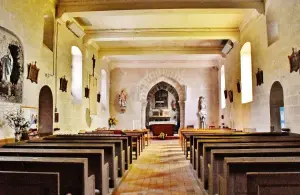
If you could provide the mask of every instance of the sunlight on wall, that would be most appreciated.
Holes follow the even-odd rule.
[[[224,65],[222,65],[221,70],[221,93],[220,91],[221,97],[221,107],[223,110],[226,106],[226,100],[224,95],[225,85],[225,72]]]
[[[252,43],[248,42],[246,43],[245,43],[240,52],[241,58],[241,80],[242,98],[242,103],[248,103],[252,101],[253,99],[252,80],[252,67],[251,48],[251,44]]]
[[[81,103],[82,99],[82,54],[79,48],[74,46],[73,45],[71,50],[72,54],[72,82],[71,93],[75,103]]]

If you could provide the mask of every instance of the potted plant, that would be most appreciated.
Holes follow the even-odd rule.
[[[111,127],[116,125],[118,121],[117,120],[116,118],[112,117],[111,116],[108,120],[109,129],[111,129]]]
[[[159,136],[158,137],[163,140],[164,140],[167,135],[168,134],[166,134],[162,132],[161,132]]]
[[[28,128],[30,123],[25,118],[23,115],[23,111],[21,110],[11,110],[13,111],[8,111],[4,114],[4,118],[9,126],[15,130],[15,140],[16,142],[20,141],[22,137],[27,137],[26,134],[26,132],[28,136],[27,129]]]

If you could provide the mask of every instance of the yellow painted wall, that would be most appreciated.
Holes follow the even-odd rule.
[[[264,15],[250,21],[241,31],[240,41],[234,45],[234,48],[227,57],[219,64],[225,64],[226,90],[234,90],[234,103],[230,104],[228,98],[226,108],[221,110],[220,114],[225,114],[225,125],[238,129],[249,128],[255,128],[259,131],[270,131],[270,116],[269,99],[271,87],[274,82],[278,81],[282,84],[284,91],[284,95],[286,126],[294,132],[300,132],[300,84],[299,86],[300,78],[299,73],[290,73],[290,67],[288,57],[292,52],[292,47],[300,48],[300,2],[297,0],[270,0],[266,2],[266,8],[267,16],[278,22],[279,28],[279,40],[269,46],[267,40],[267,33],[266,16]],[[249,41],[252,43],[252,53],[253,93],[253,102],[246,104],[241,104],[241,94],[237,93],[236,85],[237,79],[240,79],[240,50],[244,43]],[[260,86],[256,86],[256,79],[255,74],[260,67],[264,72],[264,84]]]
[[[26,79],[24,80],[24,88],[23,101],[22,105],[38,107],[39,90],[45,85],[49,85],[52,91],[55,100],[55,77],[52,76],[48,78],[44,75],[47,73],[52,74],[53,62],[53,52],[48,49],[43,43],[44,14],[50,10],[54,13],[55,9],[53,4],[48,0],[15,0],[11,1],[0,1],[0,26],[5,28],[16,34],[20,39],[23,45],[25,66],[24,77],[26,78],[27,64],[33,61],[37,61],[37,65],[40,69],[38,84],[32,83]],[[65,75],[68,81],[68,93],[61,92],[57,88],[57,107],[60,114],[60,119],[59,123],[54,124],[54,127],[58,127],[62,130],[58,133],[67,132],[76,132],[81,129],[92,129],[101,126],[107,126],[107,119],[109,115],[109,110],[102,111],[99,103],[97,104],[98,114],[92,117],[92,122],[90,128],[87,124],[86,119],[86,109],[89,108],[89,100],[83,97],[82,104],[75,104],[72,102],[71,89],[71,47],[75,46],[79,47],[83,55],[83,91],[88,82],[88,75],[92,73],[92,57],[94,53],[97,57],[97,51],[93,47],[84,45],[82,39],[78,38],[74,35],[66,28],[65,24],[60,24],[58,34],[58,49],[57,72],[57,83],[59,89],[59,78]],[[105,60],[97,60],[96,63],[95,75],[100,82],[100,73],[101,69],[105,69],[109,75],[108,66]],[[5,103],[0,103],[0,115],[2,116],[4,110],[11,109],[21,105]],[[13,131],[7,127],[3,127],[1,132],[0,137],[13,137]],[[100,85],[97,93],[100,91]]]

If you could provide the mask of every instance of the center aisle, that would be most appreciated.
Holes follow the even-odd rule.
[[[151,144],[144,150],[138,160],[134,162],[130,171],[113,194],[116,195],[182,195],[203,194],[193,174],[193,170],[188,160],[186,160],[179,144],[179,140],[152,140]]]

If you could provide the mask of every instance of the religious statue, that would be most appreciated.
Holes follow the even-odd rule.
[[[10,78],[12,73],[13,65],[13,59],[10,52],[8,51],[7,55],[6,55],[1,58],[1,62],[2,68],[1,66],[2,73],[2,77],[1,77],[2,79],[1,80],[6,82],[10,82]]]
[[[198,115],[200,119],[200,128],[204,128],[206,127],[207,111],[206,105],[205,102],[205,98],[202,96],[199,97],[198,108]]]
[[[289,56],[288,56],[290,63],[290,72],[292,73],[293,71],[297,72],[299,70],[300,66],[300,51],[296,51],[298,50],[296,48],[292,48],[292,54]]]
[[[119,95],[119,104],[122,112],[125,112],[126,111],[127,97],[127,92],[126,94],[125,89],[122,89],[120,94]]]

